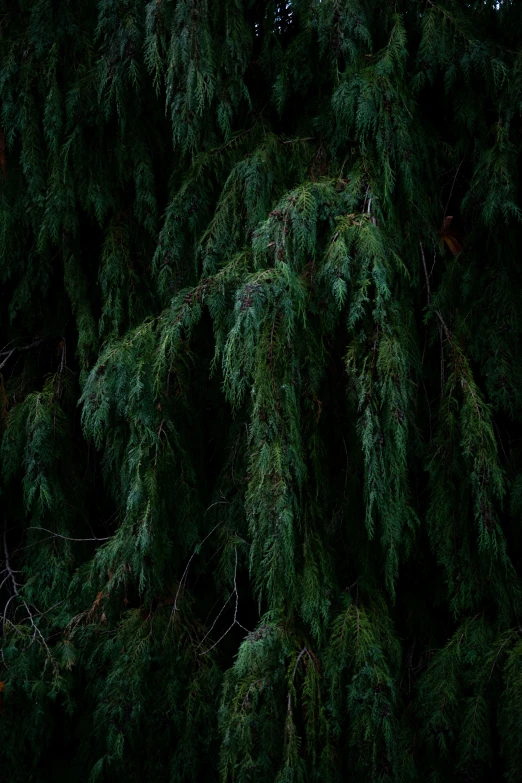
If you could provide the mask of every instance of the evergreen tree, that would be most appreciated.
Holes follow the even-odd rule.
[[[176,0],[5,0],[0,16],[0,307],[1,535],[0,770],[4,781],[298,783],[522,780],[522,287],[521,167],[522,139],[522,4],[513,0]]]

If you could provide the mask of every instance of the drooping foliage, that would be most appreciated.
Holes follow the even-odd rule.
[[[0,770],[9,782],[53,780],[255,783],[459,781],[522,780],[522,268],[521,264],[522,4],[513,0],[289,0],[285,3],[256,0],[6,0],[0,15],[0,307],[1,537]]]

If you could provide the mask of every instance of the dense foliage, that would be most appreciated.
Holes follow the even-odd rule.
[[[247,783],[461,781],[522,780],[522,243],[520,182],[522,142],[522,3],[511,0],[291,0],[282,4],[257,0],[5,0],[0,16],[0,299],[1,549],[0,766],[5,781],[142,781]]]

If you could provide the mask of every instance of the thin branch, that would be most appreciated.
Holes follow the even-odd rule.
[[[238,562],[237,551],[237,547],[235,547],[235,557],[234,580],[234,588],[230,597],[221,611],[220,610],[220,615],[228,602],[233,595],[236,597],[233,621],[226,631],[222,635],[212,646],[205,651],[198,654],[203,655],[207,654],[219,644],[232,629],[236,624],[247,633],[250,633],[237,619],[239,596],[237,588],[237,568]],[[202,646],[201,645],[211,631],[210,629],[198,646]],[[217,618],[212,627],[213,628],[218,618]]]
[[[0,365],[0,371],[9,360],[12,355],[15,351],[26,351],[38,346],[47,339],[53,339],[49,337],[42,337],[36,339],[30,345],[20,347],[16,346],[9,351],[0,352],[0,356],[4,356],[6,357]]]
[[[13,348],[7,355],[5,359],[0,365],[0,370],[3,368],[10,358],[14,352],[15,352],[16,348]]]
[[[212,632],[217,622],[221,616],[228,605],[234,593],[232,592],[225,602],[215,618],[211,626],[207,632],[203,637],[198,645],[199,648]]]
[[[19,595],[18,590],[18,584],[16,581],[14,574],[15,573],[11,568],[10,564],[8,551],[7,546],[7,540],[5,530],[3,536],[3,540],[6,571],[11,579],[14,593],[17,597]]]
[[[305,645],[300,652],[296,660],[296,662],[294,666],[292,677],[292,682],[294,678],[300,661],[302,657],[303,657],[305,653],[308,653],[307,647]]]
[[[313,140],[314,137],[305,137],[301,138],[291,139],[283,142],[283,144],[290,144],[302,142],[310,140]]]
[[[165,638],[169,627],[176,612],[179,611],[177,603],[182,586],[184,586],[192,560],[198,554],[200,549],[217,528],[222,524],[223,524],[224,519],[216,524],[203,540],[198,545],[190,557],[178,586],[172,611],[164,638]],[[230,502],[225,499],[224,500],[216,502],[207,508],[205,514],[214,506],[220,504],[227,504]]]
[[[462,159],[458,166],[454,176],[452,184],[446,205],[444,211],[444,220],[446,217],[448,208],[453,192],[457,177],[460,169],[464,161],[464,159]]]
[[[95,537],[89,538],[74,538],[62,535],[45,528],[37,526],[31,526],[30,529],[37,530],[48,532],[51,536],[74,542],[97,541],[105,541],[110,540],[113,536],[99,538]]]
[[[60,601],[55,604],[48,609],[44,611],[40,612],[39,610],[37,613],[39,618],[47,614],[57,607],[64,603],[65,603],[65,599],[62,599],[62,601]]]
[[[41,632],[34,621],[33,615],[27,603],[24,598],[20,596],[18,589],[18,584],[14,576],[15,572],[11,569],[7,544],[7,537],[4,529],[3,538],[4,552],[6,569],[10,576],[14,595],[9,600],[4,608],[3,623],[3,627],[5,630],[5,623],[7,622],[12,625],[6,616],[6,610],[11,600],[16,597],[21,601],[27,612],[27,617],[33,629],[33,642],[38,634],[49,658],[52,657],[48,646]]]
[[[58,376],[58,380],[57,397],[59,398],[61,393],[62,377],[65,366],[66,356],[66,341],[64,337],[62,337],[62,345],[60,367]]]
[[[426,261],[422,241],[419,241],[419,245],[424,269],[426,282],[428,306],[431,306],[431,293],[429,281],[429,277],[427,269]]]

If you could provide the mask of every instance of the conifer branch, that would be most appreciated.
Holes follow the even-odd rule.
[[[58,0],[7,0],[2,26],[0,161],[0,320],[5,337],[0,352],[0,493],[7,517],[0,566],[0,690],[10,694],[0,724],[3,777],[15,781],[47,778],[52,749],[63,745],[64,714],[86,777],[139,783],[143,780],[279,783],[412,783],[417,780],[521,779],[522,585],[522,368],[520,126],[522,4],[510,2],[339,0],[240,3],[236,0],[70,4]],[[100,537],[100,520],[118,518],[112,535]]]

